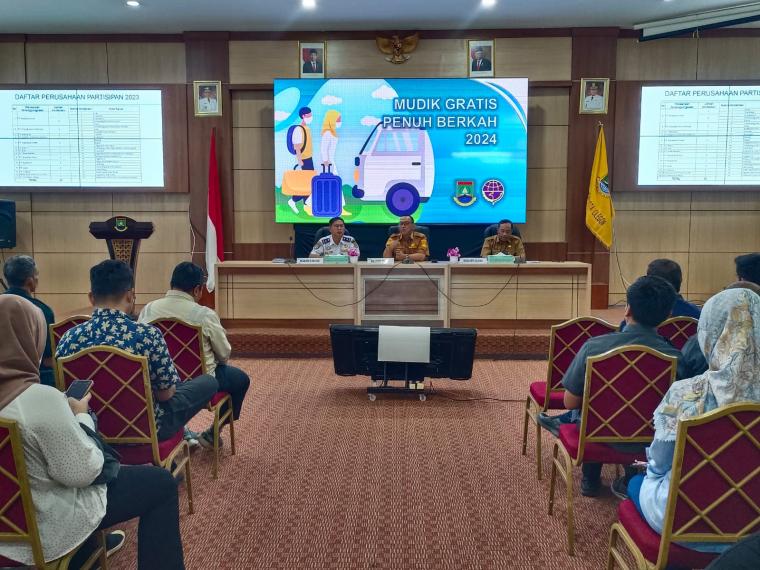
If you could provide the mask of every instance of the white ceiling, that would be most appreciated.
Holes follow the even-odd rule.
[[[0,33],[60,34],[77,33],[176,33],[186,31],[235,31],[451,29],[614,26],[627,28],[636,23],[686,14],[708,9],[743,4],[750,0],[569,0],[498,0],[494,8],[482,8],[480,0],[316,0],[317,9],[308,10],[301,7],[301,0],[142,0],[140,8],[127,8],[124,0],[0,0]]]

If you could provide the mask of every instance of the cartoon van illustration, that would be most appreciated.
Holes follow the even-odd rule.
[[[364,201],[385,201],[389,210],[396,216],[410,215],[416,210],[421,202],[426,202],[432,194],[435,175],[434,155],[430,138],[426,130],[415,128],[385,128],[379,123],[374,128],[366,140],[355,160],[353,196]]]

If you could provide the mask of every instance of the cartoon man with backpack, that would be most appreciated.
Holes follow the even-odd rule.
[[[313,119],[312,112],[309,107],[304,107],[299,110],[300,123],[289,128],[287,132],[287,147],[289,152],[295,155],[297,162],[296,168],[283,179],[283,193],[290,196],[288,204],[295,214],[299,213],[296,203],[307,199],[311,192],[311,180],[314,176],[313,151],[313,139],[311,130],[309,126]],[[302,172],[296,171],[299,166]]]

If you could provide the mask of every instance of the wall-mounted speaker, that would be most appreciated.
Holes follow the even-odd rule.
[[[16,205],[14,201],[6,200],[0,200],[0,249],[8,249],[16,247]]]

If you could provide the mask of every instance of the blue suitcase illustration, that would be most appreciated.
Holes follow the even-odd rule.
[[[323,172],[312,179],[312,192],[311,197],[312,215],[315,217],[332,217],[340,215],[342,211],[342,181],[340,177],[332,174],[330,165],[326,173],[323,164]]]

